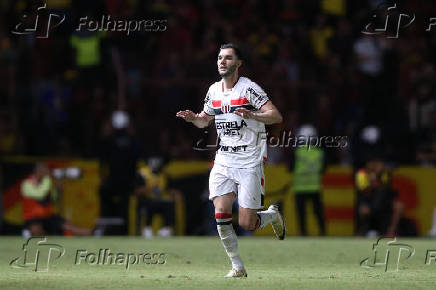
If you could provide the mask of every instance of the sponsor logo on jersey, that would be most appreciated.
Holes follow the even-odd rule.
[[[251,93],[254,97],[253,99],[254,99],[256,103],[260,103],[264,101],[266,98],[266,96],[265,95],[261,95],[258,93],[253,89],[249,87],[248,89],[247,87],[247,91]]]
[[[247,127],[247,123],[242,119],[239,125],[237,121],[233,121],[229,122],[228,121],[216,122],[216,127],[217,131],[221,129],[220,135],[227,136],[231,136],[240,135],[239,131],[244,127]]]
[[[231,146],[226,146],[224,145],[220,146],[220,148],[221,151],[230,152],[238,152],[243,151],[245,152],[248,146],[248,145]]]

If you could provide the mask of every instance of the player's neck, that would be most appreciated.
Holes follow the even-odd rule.
[[[222,78],[223,82],[223,89],[224,91],[229,90],[231,90],[237,82],[239,78],[238,74],[236,73],[226,77],[224,77]]]

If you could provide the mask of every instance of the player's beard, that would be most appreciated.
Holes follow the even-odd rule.
[[[227,77],[231,75],[235,72],[237,66],[238,65],[234,64],[230,66],[229,66],[227,70],[228,71],[222,72],[219,71],[220,76],[223,77]]]

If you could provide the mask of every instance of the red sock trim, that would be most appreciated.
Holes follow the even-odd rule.
[[[225,219],[232,218],[232,214],[230,213],[215,213],[215,218],[218,219]]]

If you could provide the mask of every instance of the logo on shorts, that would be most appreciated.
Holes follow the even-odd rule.
[[[24,253],[23,256],[17,257],[12,260],[9,265],[14,268],[32,268],[36,272],[48,272],[50,263],[55,260],[60,259],[65,253],[65,249],[61,245],[48,243],[46,237],[31,237],[23,244],[22,249]]]

